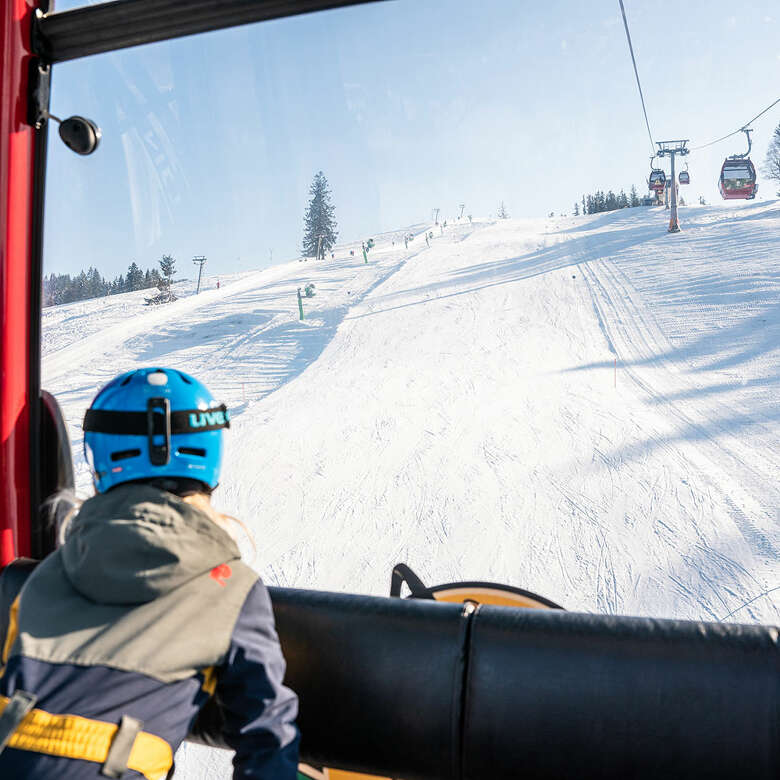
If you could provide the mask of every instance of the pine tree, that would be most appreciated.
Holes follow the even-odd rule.
[[[162,292],[169,292],[172,282],[172,277],[176,274],[175,265],[175,258],[170,255],[163,255],[160,261],[161,277],[157,283],[157,288]]]
[[[71,301],[83,300],[89,297],[88,279],[86,273],[82,270],[77,278],[75,278],[72,287],[72,294],[70,298]]]
[[[42,307],[47,307],[55,305],[58,303],[57,297],[58,289],[58,277],[53,273],[46,277],[44,275],[42,286]]]
[[[573,210],[574,216],[580,216],[579,205],[576,201],[574,204],[574,212]]]
[[[323,260],[325,255],[334,245],[338,236],[337,225],[335,218],[335,208],[331,202],[331,191],[324,173],[320,170],[315,176],[310,188],[310,200],[304,216],[304,231],[302,253],[304,257],[316,257]]]
[[[134,291],[143,289],[143,273],[134,260],[129,267],[126,277],[126,289],[129,291]]]
[[[146,305],[155,305],[167,303],[177,300],[176,296],[171,289],[173,279],[171,278],[176,274],[175,265],[175,258],[170,255],[163,255],[160,261],[159,261],[161,272],[154,268],[147,272],[149,279],[148,288],[156,287],[159,291],[157,295],[145,299]]]
[[[639,207],[640,203],[639,199],[635,185],[632,185],[629,198],[629,203],[630,207]]]
[[[86,289],[88,297],[92,298],[104,295],[105,289],[105,283],[102,276],[96,268],[90,267],[87,273],[87,280]]]
[[[617,197],[617,208],[621,209],[628,206],[628,199],[623,189],[621,189]]]
[[[767,177],[774,180],[780,184],[780,124],[778,124],[773,133],[771,142],[768,148],[765,164],[764,172]],[[780,195],[780,190],[777,194]]]
[[[57,276],[57,280],[55,294],[55,303],[58,304],[67,303],[73,301],[73,281],[69,274]]]
[[[505,205],[503,201],[501,201],[498,209],[497,216],[501,219],[505,219],[509,218],[509,214],[506,210]]]

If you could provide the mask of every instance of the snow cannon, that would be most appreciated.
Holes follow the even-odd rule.
[[[772,778],[780,777],[780,654],[776,627],[663,620],[574,613],[557,610],[362,596],[271,587],[277,628],[288,665],[286,681],[300,696],[301,760],[307,764],[408,780],[544,777],[657,778],[661,777]]]

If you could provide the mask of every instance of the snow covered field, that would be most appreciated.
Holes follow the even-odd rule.
[[[90,492],[79,423],[96,388],[123,369],[154,364],[181,368],[203,379],[233,411],[226,466],[215,504],[248,523],[258,550],[243,549],[268,583],[386,595],[393,563],[406,561],[428,582],[488,578],[534,590],[574,610],[775,624],[780,618],[780,590],[762,595],[780,585],[780,406],[780,202],[681,208],[682,234],[667,235],[664,210],[640,208],[587,217],[453,223],[427,247],[421,233],[409,246],[380,239],[365,266],[358,246],[353,258],[343,246],[325,263],[295,261],[223,281],[222,286],[149,312],[138,293],[44,310],[44,387],[56,393],[69,423],[81,493]],[[315,283],[317,296],[304,301],[306,320],[298,321],[296,288]],[[186,777],[198,777],[197,750],[187,747]]]

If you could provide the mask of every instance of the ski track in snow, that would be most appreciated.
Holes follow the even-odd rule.
[[[364,265],[359,244],[338,248],[336,261],[291,263],[223,279],[223,286],[148,312],[139,293],[46,309],[43,323],[43,386],[56,393],[69,423],[80,490],[90,492],[79,422],[97,387],[123,369],[154,363],[180,368],[201,377],[232,410],[226,464],[216,504],[248,523],[258,551],[244,541],[242,551],[269,584],[386,595],[393,564],[405,560],[429,583],[461,579],[496,580],[535,590],[574,610],[715,620],[778,622],[777,592],[741,605],[779,584],[780,417],[776,401],[780,379],[780,205],[776,201],[681,210],[683,234],[667,235],[663,209],[635,209],[590,217],[453,223],[426,248],[420,225],[409,250],[382,237]],[[228,756],[189,744],[178,753],[179,774],[190,778],[229,776]],[[298,322],[296,289],[314,281],[318,294],[304,301],[306,320]]]

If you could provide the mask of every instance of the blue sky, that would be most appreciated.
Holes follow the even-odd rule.
[[[398,0],[247,26],[55,65],[51,111],[61,117],[79,113],[96,120],[103,132],[101,147],[89,158],[76,157],[51,133],[47,190],[45,272],[75,272],[92,264],[112,278],[134,260],[144,267],[155,265],[163,253],[173,253],[186,276],[194,254],[208,256],[207,272],[217,274],[259,267],[298,255],[303,215],[312,176],[322,168],[331,183],[342,240],[354,240],[430,218],[432,206],[451,216],[462,201],[474,216],[494,215],[501,199],[513,217],[568,211],[584,191],[644,185],[649,165],[649,146],[617,0],[526,2],[519,0]],[[780,95],[780,7],[775,0],[685,2],[625,0],[654,138],[690,138],[695,146],[732,131]],[[717,201],[717,177],[724,155],[745,150],[742,135],[688,157],[692,183],[682,194]],[[780,121],[780,105],[755,125],[753,160],[762,164],[771,132]],[[773,197],[778,187],[762,180],[758,197]],[[58,11],[85,4],[58,2]]]

